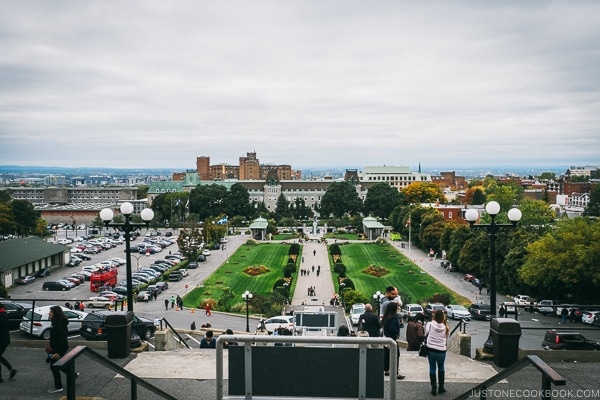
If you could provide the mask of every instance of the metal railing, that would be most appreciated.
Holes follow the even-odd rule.
[[[166,327],[174,334],[180,343],[184,343],[182,344],[189,349],[191,349],[191,348],[187,343],[187,339],[182,338],[174,327],[164,318],[164,317],[160,319],[160,328],[162,331],[163,327],[163,321]]]
[[[287,343],[311,345],[334,344],[350,345],[358,344],[359,366],[358,399],[366,399],[367,376],[366,372],[367,360],[366,351],[369,346],[389,346],[389,371],[397,371],[397,342],[391,338],[377,337],[354,337],[320,336],[316,337],[306,336],[241,335],[220,335],[217,340],[216,347],[216,388],[218,400],[224,399],[224,342],[239,342],[244,344],[244,353],[245,399],[248,400],[253,398],[252,377],[252,351],[255,343],[262,343],[283,344]],[[389,385],[390,400],[396,400],[396,386],[397,380],[393,378],[395,374],[390,374]],[[289,379],[295,379],[291,373]],[[285,385],[284,381],[279,384]]]
[[[547,400],[551,400],[551,385],[562,386],[566,385],[566,380],[559,375],[556,371],[537,356],[533,355],[528,355],[525,359],[507,368],[485,381],[476,386],[470,390],[455,398],[455,400],[464,400],[476,397],[483,399],[487,398],[488,387],[497,383],[502,380],[507,378],[527,366],[532,365],[542,373],[542,387],[541,391],[542,399]]]
[[[85,355],[107,368],[119,374],[125,378],[130,380],[130,386],[131,400],[137,400],[137,386],[139,385],[149,390],[163,398],[169,400],[177,400],[177,398],[165,392],[159,388],[153,385],[123,368],[89,348],[85,346],[76,346],[55,363],[51,368],[58,368],[66,374],[67,378],[66,382],[67,396],[67,400],[76,400],[76,390],[75,381],[77,375],[75,371],[75,361],[80,355]]]

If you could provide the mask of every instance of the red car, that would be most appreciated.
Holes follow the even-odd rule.
[[[469,281],[467,282],[472,282],[475,278],[476,277],[470,274],[465,274],[464,276],[464,280]]]

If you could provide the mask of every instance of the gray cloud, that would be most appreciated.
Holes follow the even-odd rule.
[[[600,95],[599,3],[591,1],[557,2],[429,2],[424,4],[405,1],[206,2],[184,1],[23,2],[7,1],[0,6],[0,164],[37,165],[194,168],[196,156],[209,155],[213,162],[237,163],[238,157],[256,149],[262,162],[307,166],[376,165],[533,165],[600,164]]]

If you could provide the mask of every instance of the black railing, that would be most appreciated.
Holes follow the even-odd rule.
[[[461,319],[459,322],[450,333],[449,337],[451,337],[455,332],[456,331],[462,328],[462,332],[463,334],[466,333],[466,327],[467,323],[465,319]]]
[[[58,368],[66,374],[67,378],[67,383],[66,387],[67,391],[67,400],[76,400],[76,395],[75,378],[76,380],[75,363],[76,359],[81,355],[85,355],[107,368],[119,374],[125,378],[130,380],[131,386],[131,400],[137,400],[137,386],[139,385],[149,390],[163,398],[169,400],[177,400],[176,397],[172,396],[161,389],[140,378],[106,358],[85,346],[76,346],[55,363],[51,368]]]
[[[187,339],[182,338],[173,326],[163,317],[160,321],[160,328],[162,331],[163,325],[163,321],[166,327],[177,337],[179,341],[185,345],[188,349],[192,349],[191,348],[187,343]]]
[[[566,381],[556,371],[537,356],[533,355],[528,355],[527,357],[508,368],[507,368],[485,381],[476,386],[470,390],[455,398],[457,400],[464,400],[478,397],[486,400],[489,387],[510,376],[531,364],[542,373],[542,381],[541,398],[547,400],[551,400],[551,385],[562,386],[566,385]]]

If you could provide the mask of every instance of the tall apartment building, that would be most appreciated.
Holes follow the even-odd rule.
[[[217,164],[211,165],[209,156],[203,156],[197,157],[196,164],[198,175],[202,181],[212,181],[235,180],[245,181],[250,180],[266,180],[270,172],[275,170],[279,179],[288,180],[298,176],[298,173],[292,170],[290,165],[270,165],[266,164],[262,165],[256,155],[256,152],[248,152],[245,157],[239,157],[239,165]]]

